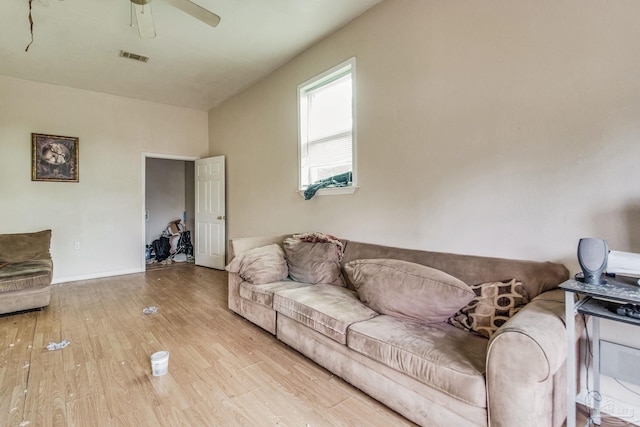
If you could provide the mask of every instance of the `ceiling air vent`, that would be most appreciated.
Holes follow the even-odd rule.
[[[150,58],[145,56],[139,55],[134,53],[128,52],[121,50],[119,56],[124,58],[128,58],[134,60],[145,63],[149,61]]]

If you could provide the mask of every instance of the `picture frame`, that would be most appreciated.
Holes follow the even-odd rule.
[[[79,138],[44,134],[32,133],[32,181],[75,182],[79,182],[79,166],[78,162],[79,154]]]

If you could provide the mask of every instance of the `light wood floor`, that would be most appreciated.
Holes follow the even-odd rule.
[[[409,422],[230,311],[227,307],[226,273],[189,265],[143,273],[53,286],[51,305],[43,311],[20,314],[0,318],[0,426],[303,426],[411,426]],[[151,376],[149,356],[157,350],[170,350],[169,373],[161,377]],[[63,350],[47,351],[48,342],[58,342],[67,338],[71,343]],[[158,306],[158,314],[144,315],[142,309],[151,306]]]
[[[621,420],[604,414],[601,418],[601,423],[599,427],[633,427],[636,425],[627,421]],[[577,405],[577,416],[576,427],[594,426],[598,427],[595,423],[587,424],[587,420],[589,416],[588,412],[585,407],[581,405]]]
[[[0,427],[103,426],[413,426],[410,422],[349,385],[227,309],[226,273],[185,263],[144,273],[53,286],[51,306],[42,311],[0,317]],[[169,374],[153,378],[148,357],[157,350],[170,350]],[[48,342],[58,342],[67,338],[72,344],[61,350],[47,351]],[[158,306],[158,314],[144,315],[142,309],[151,306]],[[626,424],[605,418],[602,426],[621,426]],[[579,409],[578,427],[586,425],[584,411]]]

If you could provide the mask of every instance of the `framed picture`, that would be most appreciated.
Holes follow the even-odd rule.
[[[32,181],[79,182],[78,163],[78,150],[79,138],[41,134],[32,133]]]

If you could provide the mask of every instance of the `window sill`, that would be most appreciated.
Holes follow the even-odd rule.
[[[352,194],[360,187],[356,186],[347,186],[345,187],[328,187],[319,189],[316,193],[314,197],[319,196],[328,196],[339,195]],[[298,190],[299,195],[304,198],[304,190]]]

